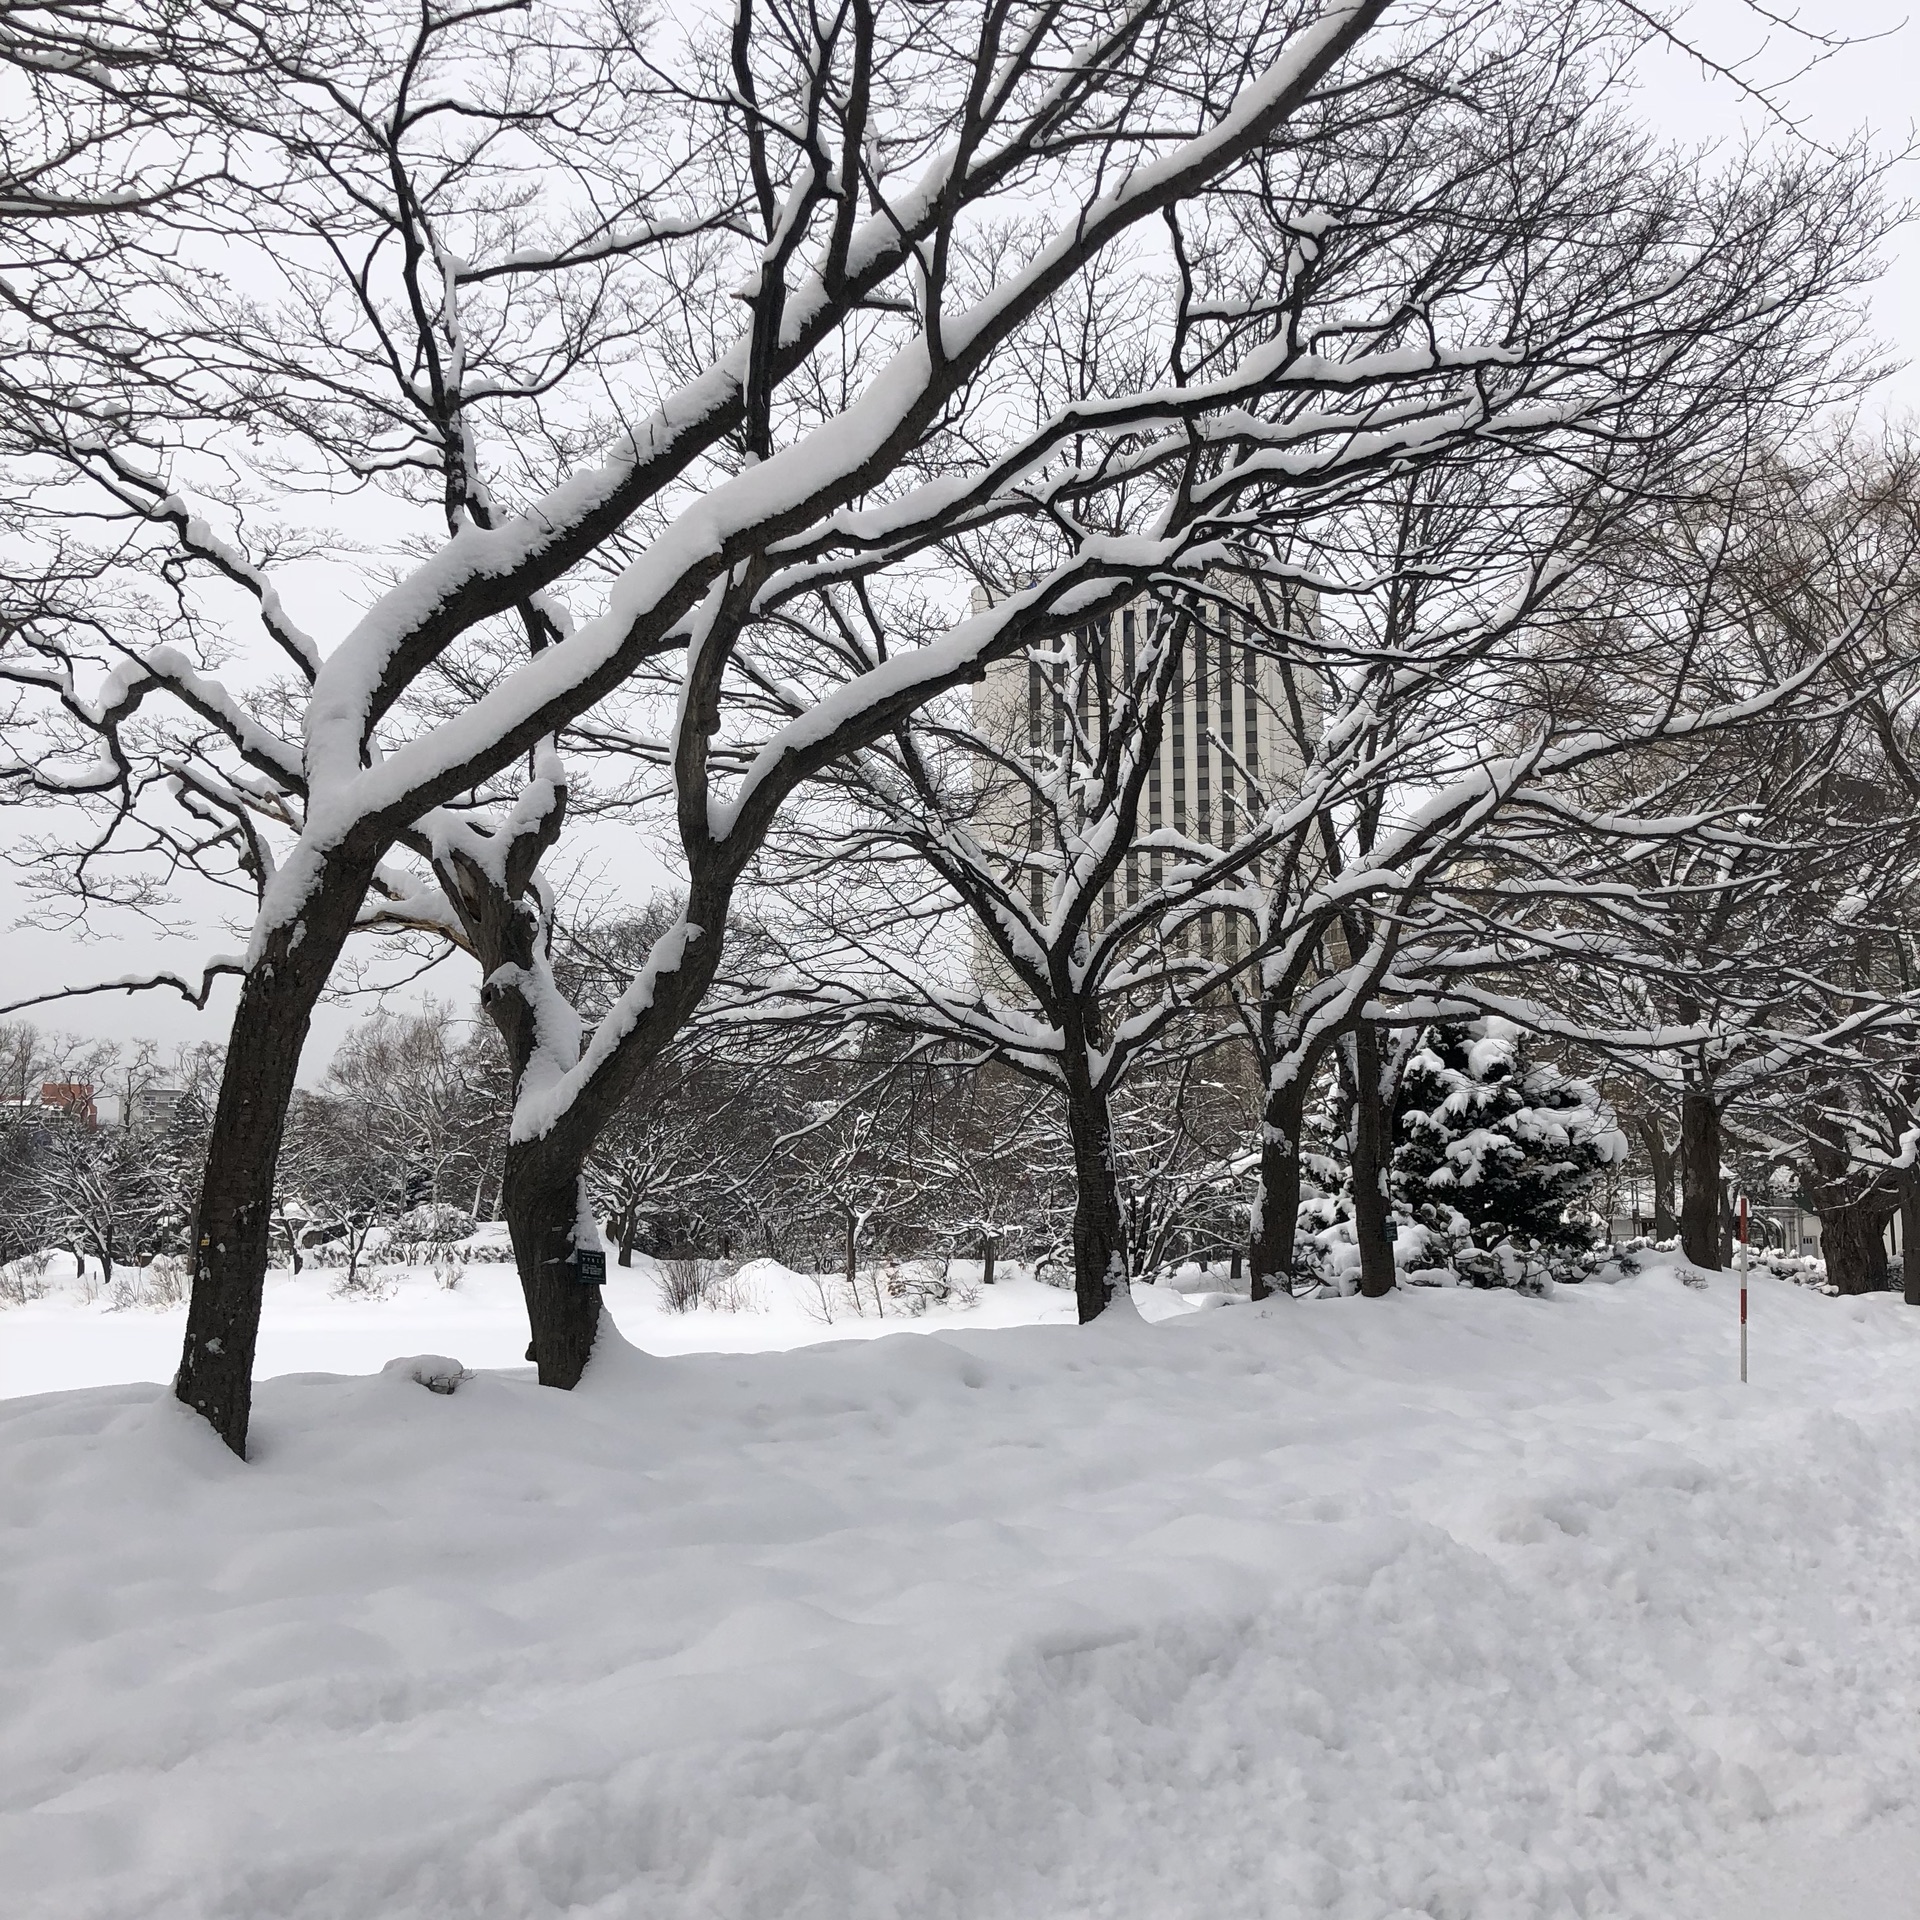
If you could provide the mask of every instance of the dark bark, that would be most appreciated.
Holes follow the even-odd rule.
[[[530,1351],[541,1385],[571,1390],[578,1382],[591,1355],[600,1315],[600,1287],[581,1283],[574,1260],[576,1223],[581,1209],[578,1182],[529,1190],[516,1184],[514,1168],[509,1164],[505,1193],[507,1219],[532,1333]]]
[[[1821,1208],[1822,1250],[1829,1282],[1847,1296],[1888,1290],[1890,1283],[1888,1261],[1883,1235],[1889,1214],[1885,1206],[1874,1207],[1861,1200],[1849,1200]]]
[[[1903,1301],[1907,1305],[1920,1306],[1920,1166],[1902,1169],[1899,1180],[1902,1253]]]
[[[577,1279],[576,1230],[583,1213],[585,1158],[599,1132],[564,1128],[559,1152],[550,1151],[553,1134],[536,1141],[509,1141],[501,1181],[501,1203],[515,1257],[532,1336],[527,1351],[542,1385],[571,1390],[585,1370],[600,1320],[600,1289]],[[515,1097],[539,1043],[535,1009],[518,983],[543,968],[546,929],[527,891],[539,859],[555,840],[564,818],[567,794],[562,789],[546,814],[527,822],[501,864],[499,879],[457,852],[436,872],[455,906],[488,982],[481,1003],[503,1038]],[[622,1234],[622,1264],[630,1264],[631,1236]]]
[[[1673,1191],[1676,1168],[1676,1149],[1667,1145],[1662,1128],[1656,1119],[1642,1115],[1638,1121],[1638,1129],[1647,1151],[1652,1172],[1653,1200],[1653,1238],[1664,1241],[1677,1237],[1677,1223],[1673,1207]]]
[[[982,1285],[995,1285],[995,1270],[998,1242],[997,1236],[990,1233],[983,1233],[981,1237]]]
[[[1809,1196],[1821,1222],[1821,1253],[1830,1283],[1842,1294],[1853,1295],[1886,1290],[1890,1283],[1884,1228],[1899,1203],[1889,1191],[1883,1177],[1855,1166],[1850,1143],[1828,1113],[1816,1107],[1806,1117],[1806,1139],[1811,1172]]]
[[[274,1178],[288,1106],[311,1017],[365,895],[369,872],[330,863],[297,921],[270,934],[261,957],[245,977],[231,1029],[193,1228],[194,1272],[181,1364],[173,1386],[178,1399],[205,1417],[235,1453],[245,1458],[251,1403],[251,1380],[270,1243]]]
[[[1681,1242],[1684,1258],[1696,1267],[1717,1272],[1721,1267],[1721,1129],[1719,1109],[1710,1090],[1691,1084],[1682,1095],[1680,1160],[1682,1180]]]
[[[620,1219],[618,1227],[618,1264],[624,1268],[630,1268],[638,1231],[638,1214],[630,1211]]]
[[[1076,1176],[1076,1196],[1073,1231],[1075,1289],[1079,1321],[1084,1324],[1099,1316],[1126,1287],[1128,1269],[1125,1219],[1112,1158],[1110,1114],[1101,1091],[1083,1084],[1068,1087],[1067,1114]]]
[[[1301,1182],[1300,1149],[1307,1080],[1305,1073],[1298,1073],[1284,1085],[1268,1092],[1263,1117],[1260,1159],[1260,1198],[1249,1247],[1252,1300],[1261,1300],[1278,1291],[1290,1297]]]
[[[852,1206],[842,1203],[845,1215],[843,1259],[845,1281],[850,1292],[855,1289],[857,1270],[857,1246],[858,1224],[857,1216]]]
[[[1381,1087],[1382,1063],[1376,1027],[1363,1021],[1352,1035],[1353,1142],[1351,1163],[1355,1237],[1360,1257],[1360,1291],[1364,1297],[1379,1298],[1394,1290],[1395,1276],[1387,1183],[1391,1154],[1391,1115]]]

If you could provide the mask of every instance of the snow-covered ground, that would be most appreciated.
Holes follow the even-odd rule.
[[[446,1350],[476,1369],[518,1366],[528,1341],[525,1313],[514,1269],[503,1260],[459,1261],[457,1285],[447,1289],[429,1266],[394,1266],[375,1257],[364,1271],[371,1290],[347,1295],[338,1268],[274,1269],[268,1277],[256,1371],[265,1376],[311,1371],[372,1372],[397,1353]],[[742,1310],[667,1311],[652,1263],[639,1256],[631,1271],[610,1262],[606,1301],[629,1340],[655,1354],[767,1351],[826,1341],[957,1326],[988,1327],[1074,1320],[1073,1297],[1004,1264],[993,1287],[971,1287],[974,1298],[915,1315],[882,1288],[876,1310],[870,1269],[861,1273],[861,1310],[856,1310],[835,1278],[816,1281],[767,1260],[744,1263],[734,1289]],[[82,1282],[69,1255],[53,1254],[44,1277],[45,1296],[0,1311],[0,1399],[74,1387],[169,1378],[178,1363],[185,1322],[184,1304],[161,1310],[145,1303],[139,1269],[120,1268],[122,1306],[100,1282],[96,1263]],[[1180,1298],[1146,1292],[1147,1311],[1164,1315],[1185,1310]],[[978,1280],[978,1261],[953,1263],[956,1280]]]
[[[575,1394],[543,1392],[517,1367],[509,1277],[351,1304],[288,1280],[270,1292],[265,1366],[352,1367],[428,1348],[482,1369],[449,1397],[389,1373],[284,1373],[258,1392],[255,1459],[244,1467],[154,1385],[97,1386],[0,1404],[6,1664],[0,1683],[0,1887],[20,1915],[743,1920],[1185,1920],[1545,1920],[1633,1913],[1669,1920],[1911,1920],[1920,1865],[1920,1315],[1890,1296],[1845,1302],[1756,1278],[1753,1384],[1737,1385],[1733,1283],[1692,1290],[1659,1263],[1635,1279],[1530,1298],[1449,1290],[1196,1312],[1147,1296],[1171,1321],[990,1327],[1069,1303],[1023,1279],[938,1322],[821,1324],[800,1310],[674,1319],[631,1277],[609,1288],[614,1317],[650,1347],[828,1341],[797,1351],[647,1353],[609,1338]],[[84,1378],[83,1343],[137,1317],[48,1301],[0,1312],[11,1387]],[[121,1346],[93,1372],[165,1372],[178,1314],[154,1315],[156,1365]]]

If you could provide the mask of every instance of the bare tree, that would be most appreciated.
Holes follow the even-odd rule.
[[[1911,961],[1905,957],[1920,793],[1901,773],[1915,698],[1908,646],[1920,542],[1905,461],[1836,447],[1814,461],[1757,464],[1708,511],[1676,513],[1641,546],[1607,623],[1605,659],[1614,665],[1644,657],[1644,635],[1736,723],[1717,730],[1711,753],[1653,743],[1592,774],[1586,827],[1573,810],[1510,849],[1510,895],[1532,898],[1507,924],[1541,934],[1557,1031],[1587,1040],[1679,1114],[1680,1232],[1689,1261],[1720,1266],[1732,1231],[1722,1179],[1723,1133],[1730,1110],[1743,1106],[1757,1122],[1811,1071],[1872,1072],[1913,1015]],[[1614,829],[1633,814],[1646,829],[1623,840]],[[1792,699],[1769,700],[1763,689],[1799,683]],[[1654,1133],[1656,1180],[1667,1136]]]
[[[16,786],[99,799],[103,825],[67,870],[84,898],[109,847],[219,875],[251,898],[240,995],[200,1198],[194,1297],[177,1391],[243,1452],[275,1160],[307,1020],[352,932],[374,922],[446,930],[479,955],[519,1092],[504,1186],[543,1381],[570,1386],[590,1355],[598,1299],[568,1278],[582,1233],[581,1173],[598,1132],[708,989],[740,876],[794,788],[990,664],[1154,593],[1175,600],[1306,474],[1382,469],[1418,444],[1611,420],[1624,368],[1672,368],[1703,340],[1751,350],[1871,247],[1876,221],[1853,162],[1797,191],[1781,175],[1727,193],[1617,146],[1619,201],[1535,237],[1582,248],[1598,217],[1645,225],[1648,245],[1546,303],[1519,260],[1452,305],[1397,271],[1356,329],[1340,269],[1353,253],[1314,193],[1328,156],[1466,137],[1476,107],[1580,68],[1588,42],[1641,32],[1635,13],[1545,5],[1513,21],[1420,6],[1389,31],[1383,0],[1312,9],[1157,0],[1085,11],[866,7],[805,23],[740,2],[728,30],[679,49],[639,44],[625,15],[580,5],[533,14],[366,8],[347,16],[216,9],[245,69],[209,97],[272,162],[236,192],[228,225],[275,298],[215,307],[183,280],[160,335],[192,346],[199,380],[142,431],[49,435],[59,486],[23,485],[48,529],[38,578],[86,586],[34,599],[7,671],[40,729],[7,764]],[[577,791],[552,743],[633,743],[670,772],[688,903],[586,1044],[552,981],[540,863]],[[390,583],[344,640],[323,649],[275,567],[310,544],[283,520],[306,489],[378,484],[410,511],[373,540]],[[895,616],[957,544],[993,533],[1019,562],[993,606],[925,645],[903,644]],[[1138,352],[1102,356],[1065,395],[1054,380],[1065,315],[1098,271],[1138,302]],[[617,701],[649,661],[680,663],[672,716],[643,740]],[[246,672],[215,670],[235,605],[259,624]],[[117,514],[112,554],[67,566],[63,541]],[[597,574],[607,582],[598,613],[568,611]],[[1467,256],[1486,244],[1470,217],[1451,236]],[[1489,150],[1478,179],[1528,160]]]

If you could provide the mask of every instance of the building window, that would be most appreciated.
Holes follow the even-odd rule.
[[[1242,751],[1249,782],[1259,777],[1259,723],[1256,690],[1257,657],[1252,644],[1244,644],[1242,655],[1242,682],[1244,721]]]
[[[1208,636],[1203,626],[1196,623],[1192,699],[1188,710],[1194,756],[1197,836],[1202,843],[1211,840],[1210,741],[1211,728],[1208,647]]]
[[[1219,693],[1219,731],[1221,743],[1220,786],[1221,823],[1223,838],[1230,838],[1234,832],[1233,810],[1235,741],[1232,662],[1228,632],[1223,629],[1219,644],[1217,682]]]
[[[1191,701],[1184,660],[1178,660],[1174,666],[1171,742],[1172,761],[1171,780],[1173,791],[1172,823],[1176,832],[1184,833],[1187,822],[1187,755],[1186,732],[1191,712]]]

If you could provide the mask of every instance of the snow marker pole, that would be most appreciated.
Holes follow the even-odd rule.
[[[1745,1384],[1748,1378],[1748,1249],[1749,1243],[1748,1202],[1744,1194],[1738,1202],[1738,1221],[1740,1245],[1740,1381]]]

